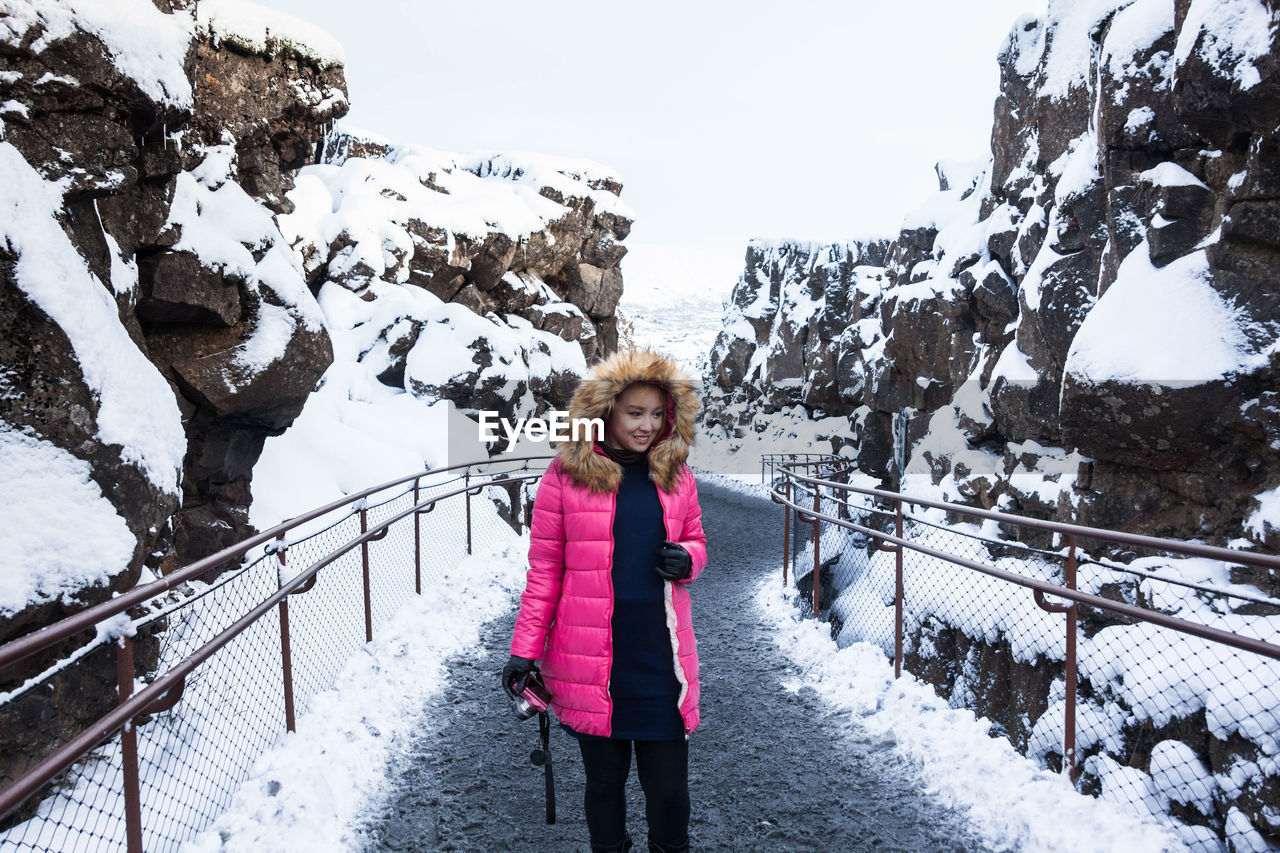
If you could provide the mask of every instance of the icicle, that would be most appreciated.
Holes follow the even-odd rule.
[[[163,150],[167,151],[168,136],[167,129],[167,122],[162,124],[162,144]]]

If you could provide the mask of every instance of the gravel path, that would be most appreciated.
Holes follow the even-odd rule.
[[[770,503],[708,485],[700,488],[711,563],[692,589],[702,675],[701,726],[691,739],[692,850],[777,851],[957,851],[982,849],[958,818],[921,793],[919,779],[887,743],[867,739],[835,721],[812,690],[793,694],[779,687],[793,672],[759,620],[752,597],[761,576],[778,572],[782,513]],[[452,661],[453,681],[425,711],[423,735],[410,747],[391,784],[394,789],[380,814],[370,815],[369,834],[376,850],[527,851],[587,851],[587,827],[582,816],[582,765],[575,741],[556,726],[551,733],[559,817],[555,826],[545,824],[542,772],[527,757],[537,741],[537,721],[516,722],[498,686],[498,673],[507,658],[514,614],[487,627],[482,652]],[[629,826],[640,850],[645,849],[643,802],[634,770],[628,790]]]

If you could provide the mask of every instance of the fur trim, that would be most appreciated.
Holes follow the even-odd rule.
[[[672,360],[650,350],[637,349],[616,352],[594,366],[579,384],[569,405],[570,422],[578,418],[601,418],[607,420],[619,396],[626,387],[636,382],[652,382],[667,389],[668,415],[663,437],[659,438],[649,451],[650,477],[661,490],[670,493],[675,491],[694,440],[694,423],[700,404],[693,382]],[[611,493],[617,491],[622,475],[621,466],[595,449],[595,443],[589,435],[577,441],[569,440],[560,444],[557,452],[563,468],[575,484],[597,493]]]

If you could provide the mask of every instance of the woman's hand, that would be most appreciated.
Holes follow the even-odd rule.
[[[663,542],[658,552],[658,563],[655,567],[655,571],[662,577],[667,580],[675,581],[688,579],[692,573],[692,558],[688,551],[676,542],[668,540]]]
[[[504,692],[512,699],[516,698],[513,688],[514,683],[521,677],[537,669],[535,660],[513,655],[502,669],[501,682]]]

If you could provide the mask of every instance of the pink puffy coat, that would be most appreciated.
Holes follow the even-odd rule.
[[[622,469],[589,440],[563,444],[540,484],[534,506],[527,578],[510,653],[541,661],[541,670],[552,697],[552,708],[562,722],[581,734],[610,736],[613,704],[609,692],[614,637],[611,632],[613,528],[616,491]],[[691,383],[670,360],[645,351],[618,353],[596,367],[574,395],[569,417],[606,417],[619,393],[635,381],[659,382],[668,392],[668,429],[649,452],[651,476],[658,488],[667,538],[681,544],[692,556],[692,578],[665,584],[667,622],[672,640],[672,665],[680,685],[679,707],[687,737],[699,724],[698,658],[691,620],[690,582],[698,577],[708,560],[694,476],[684,462],[691,444],[697,403]]]

